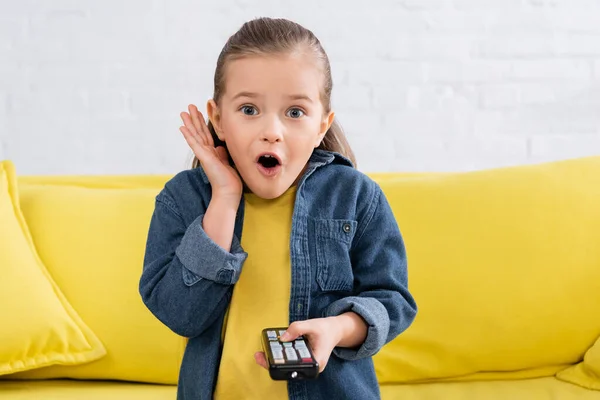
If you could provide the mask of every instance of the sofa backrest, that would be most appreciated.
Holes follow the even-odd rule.
[[[423,174],[380,173],[370,175],[381,185],[393,209],[408,250],[409,286],[420,309],[414,324],[373,358],[380,383],[538,376],[550,375],[570,364],[578,362],[600,333],[600,156],[558,162],[463,173]],[[146,382],[175,383],[186,340],[166,329],[142,304],[138,291],[147,231],[154,204],[154,199],[170,175],[127,176],[19,177],[21,207],[42,260],[76,311],[105,344],[108,356],[89,364],[72,367],[55,366],[22,373],[21,377],[61,377],[129,380]]]
[[[409,274],[409,288],[415,297],[419,310],[413,325],[374,357],[380,382],[392,382],[500,378],[521,378],[550,375],[581,360],[600,334],[600,157],[588,157],[578,159],[469,172],[395,179],[380,183],[388,197],[406,242]]]

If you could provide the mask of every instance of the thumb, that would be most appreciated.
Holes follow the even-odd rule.
[[[305,321],[296,321],[291,324],[280,338],[283,341],[290,341],[294,340],[298,337],[307,333],[307,329],[308,327]]]

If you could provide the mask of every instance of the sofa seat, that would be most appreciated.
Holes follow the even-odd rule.
[[[514,380],[478,381],[450,382],[444,382],[420,384],[410,384],[404,385],[400,384],[386,385],[381,386],[382,399],[387,400],[512,400],[568,400],[572,399],[583,400],[600,400],[600,392],[588,390],[576,385],[561,381],[554,377],[544,377],[542,378]]]
[[[0,399],[5,400],[92,400],[104,400],[108,399],[115,400],[172,400],[176,398],[176,386],[171,385],[148,384],[111,381],[72,380],[52,379],[51,380],[11,381],[2,381],[0,387]]]
[[[432,383],[422,384],[409,384],[381,385],[382,400],[435,400],[439,399],[450,400],[456,399],[465,400],[495,400],[516,399],[539,400],[567,400],[571,399],[586,400],[600,400],[600,392],[587,390],[575,385],[563,382],[553,377],[535,378],[537,379]],[[176,398],[176,386],[168,385],[144,384],[107,381],[45,380],[39,381],[4,381],[0,387],[0,399],[5,400],[78,400],[82,399],[91,400],[171,400]]]

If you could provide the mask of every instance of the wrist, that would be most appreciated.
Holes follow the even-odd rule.
[[[213,205],[220,210],[225,211],[230,210],[228,211],[234,210],[237,214],[237,210],[239,206],[241,198],[241,194],[226,194],[218,192],[213,192],[213,194],[209,206]]]
[[[332,323],[334,335],[334,341],[336,344],[336,346],[340,346],[340,343],[344,343],[345,339],[348,335],[348,320],[347,313],[341,314],[336,316],[330,317]]]
[[[235,223],[239,202],[234,204],[234,202],[221,197],[213,197],[210,202],[207,208],[202,222],[202,226],[208,237],[212,239],[215,243],[226,251],[230,252],[234,231]]]
[[[335,319],[333,322],[337,332],[336,337],[336,346],[343,347],[355,347],[363,343],[366,337],[367,329],[367,325],[363,318],[354,312],[350,311],[334,317]]]

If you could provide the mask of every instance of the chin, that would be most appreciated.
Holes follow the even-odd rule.
[[[257,195],[261,198],[269,200],[274,199],[282,195],[285,191],[286,190],[280,190],[272,188],[259,188],[255,190],[251,188],[253,194]]]
[[[291,185],[278,185],[274,186],[273,183],[263,183],[258,185],[254,184],[246,184],[252,193],[261,198],[269,200],[274,199],[284,194]]]

